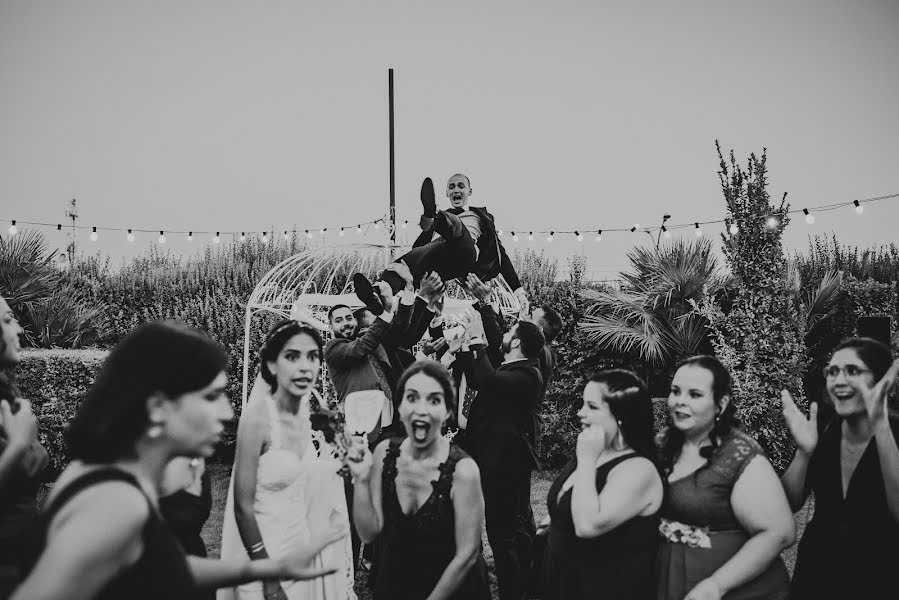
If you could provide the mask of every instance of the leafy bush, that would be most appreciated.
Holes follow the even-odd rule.
[[[788,389],[801,406],[805,401],[802,376],[807,365],[804,338],[804,323],[799,319],[793,295],[787,287],[787,266],[781,241],[783,229],[789,222],[789,206],[784,200],[776,207],[771,205],[767,187],[766,155],[751,155],[745,171],[737,165],[732,151],[728,165],[718,147],[720,167],[719,176],[727,207],[726,226],[736,225],[739,233],[724,237],[724,255],[738,284],[731,297],[727,313],[713,300],[706,302],[703,312],[709,320],[716,355],[730,371],[734,384],[733,397],[738,415],[748,432],[758,440],[775,466],[784,470],[792,457],[792,439],[784,424],[779,403],[780,389]]]
[[[39,439],[48,451],[51,461],[51,475],[55,475],[69,463],[63,439],[63,434],[83,401],[106,355],[104,350],[23,350],[23,357],[16,370],[16,382],[23,396],[30,400],[39,423]]]

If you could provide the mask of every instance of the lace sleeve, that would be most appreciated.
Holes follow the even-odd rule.
[[[721,444],[712,459],[712,468],[717,472],[733,482],[739,478],[750,461],[757,455],[765,455],[760,445],[750,436],[742,430],[734,429],[721,440]]]

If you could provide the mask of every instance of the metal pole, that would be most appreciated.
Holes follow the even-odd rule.
[[[395,188],[395,168],[394,145],[394,85],[393,70],[391,67],[388,72],[389,114],[389,216],[390,242],[391,246],[395,243],[396,235]],[[391,261],[393,258],[393,249],[391,247],[390,254]]]

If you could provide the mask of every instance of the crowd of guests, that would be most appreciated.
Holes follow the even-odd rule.
[[[209,559],[199,532],[212,506],[205,464],[234,410],[225,393],[227,356],[206,334],[169,321],[142,324],[111,351],[66,435],[71,462],[59,476],[39,512],[36,498],[49,458],[38,440],[35,416],[10,375],[20,358],[20,328],[6,301],[0,298],[0,450],[0,596],[19,600],[117,598],[212,598],[282,600],[354,600],[354,571],[363,563],[376,600],[485,600],[491,597],[481,535],[486,528],[501,600],[659,599],[668,600],[889,597],[899,559],[899,421],[890,418],[886,400],[896,387],[899,365],[886,345],[868,338],[850,338],[836,347],[825,369],[827,412],[812,403],[808,416],[783,392],[783,417],[798,449],[790,467],[779,477],[756,441],[738,426],[730,372],[713,356],[695,356],[678,363],[671,380],[665,429],[656,432],[649,390],[634,372],[616,369],[596,372],[584,384],[576,451],[548,490],[546,519],[536,525],[531,504],[531,475],[539,466],[540,408],[556,362],[550,344],[563,327],[559,314],[549,305],[530,310],[525,297],[517,320],[507,324],[494,300],[490,279],[503,266],[501,244],[490,257],[475,249],[464,272],[452,273],[476,301],[456,325],[446,326],[443,311],[449,257],[438,235],[425,236],[414,260],[393,262],[375,282],[356,278],[363,309],[338,304],[329,311],[330,341],[309,323],[288,319],[270,329],[259,355],[260,377],[240,418],[219,559]],[[323,367],[328,370],[339,405],[357,392],[379,394],[380,408],[372,429],[353,437],[343,459],[313,426],[312,405],[326,406],[314,389]],[[457,212],[425,212],[422,222],[466,244],[496,241],[489,213],[469,210],[470,182],[462,175],[451,178],[447,194]],[[793,515],[813,492],[816,508],[799,545],[792,581],[780,556],[797,538]],[[423,202],[434,192],[424,185]]]

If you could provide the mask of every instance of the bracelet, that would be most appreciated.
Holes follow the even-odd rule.
[[[252,545],[247,551],[249,555],[257,554],[263,552],[265,549],[264,543],[261,541],[256,544]]]

